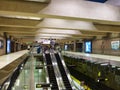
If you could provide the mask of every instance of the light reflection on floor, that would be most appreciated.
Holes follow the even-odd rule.
[[[12,87],[12,90],[30,90],[30,72],[31,60],[29,60],[25,65],[25,66],[21,72],[18,78],[15,83],[14,87]],[[41,62],[36,61],[36,59],[35,57],[34,63],[34,73],[33,71],[34,75],[34,78],[35,82],[34,80],[35,84],[34,82],[35,88],[35,90],[44,90],[41,88],[36,88],[36,84],[37,84],[45,83],[46,81],[46,80],[45,76],[46,78],[45,73],[45,69],[44,68],[42,69],[36,69],[36,67],[35,69],[36,65],[40,64],[38,65],[43,65],[43,63]]]
[[[35,90],[44,90],[41,88],[36,88],[36,84],[41,84],[46,82],[46,80],[45,69],[44,68],[42,69],[35,69],[34,71],[35,85]],[[42,62],[35,60],[35,66],[41,65],[42,67],[43,63]]]

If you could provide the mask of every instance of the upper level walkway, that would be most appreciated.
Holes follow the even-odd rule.
[[[23,50],[21,51],[20,51],[13,53],[1,56],[0,57],[0,69],[1,69],[9,64],[14,61],[28,52],[28,50]]]
[[[113,65],[118,66],[120,66],[120,56],[104,55],[98,54],[81,53],[79,52],[74,52],[64,51],[63,54],[65,54],[65,55],[77,58],[81,58],[87,60],[91,60],[89,61],[94,62],[101,63],[108,62]]]

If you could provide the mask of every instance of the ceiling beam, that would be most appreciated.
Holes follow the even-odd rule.
[[[12,32],[14,31],[9,31],[8,34],[13,35],[19,35],[17,36],[22,35],[20,36],[24,35],[23,36],[27,35],[25,36],[30,35],[35,35],[35,36],[39,34],[39,35],[42,34],[49,34],[62,35],[70,35],[74,37],[74,36],[78,37],[76,36],[106,36],[108,34],[106,33],[93,32],[81,32],[81,34],[77,33],[79,34],[72,34],[62,33],[48,32],[24,32],[16,31]]]
[[[40,30],[45,29],[56,29],[60,30],[58,29],[63,30],[73,30],[86,31],[102,32],[106,32],[104,33],[108,32],[115,33],[120,33],[120,26],[110,25],[105,25],[101,24],[103,25],[99,24],[94,24],[94,27],[97,29],[90,28],[88,29],[84,29],[80,27],[78,28],[73,28],[75,27],[70,28],[62,27],[58,27],[44,26],[29,26],[15,25],[0,25],[1,29],[0,27],[0,31],[7,31],[5,30],[9,31],[9,27],[10,28],[17,28],[17,29],[21,28],[22,31],[22,28],[26,29],[27,32],[30,31],[30,30],[33,31],[37,30],[36,31],[39,29],[39,30],[42,29]],[[31,30],[32,29],[33,29],[35,30]],[[8,29],[6,29],[7,27]]]
[[[6,32],[10,34],[36,34],[36,32],[30,31],[20,31],[8,30],[0,30],[0,32]]]
[[[40,14],[28,13],[20,12],[6,11],[0,11],[0,16],[3,17],[8,17],[6,16],[11,17],[9,16],[13,17],[11,16],[20,17],[28,17],[41,18],[53,18],[60,19],[73,20],[82,21],[93,22],[100,23],[98,22],[107,24],[112,25],[120,25],[120,21],[115,21],[107,20],[93,19],[81,17],[77,17],[73,16],[75,17],[71,16],[64,16],[60,15],[46,14]]]
[[[17,37],[34,37],[37,35],[33,34],[21,34],[17,33],[19,34],[9,33],[7,34]],[[69,39],[69,37],[73,38],[86,37],[93,37],[93,35],[78,35],[74,36],[73,35],[69,36],[65,36],[66,39],[68,37]],[[46,36],[37,36],[38,37],[51,37],[51,35],[49,36],[50,35]],[[61,37],[63,36],[57,36],[57,33],[55,37],[54,35],[53,38],[56,37]],[[58,33],[58,35],[59,35],[59,34]],[[64,37],[63,37],[63,38],[64,38]]]

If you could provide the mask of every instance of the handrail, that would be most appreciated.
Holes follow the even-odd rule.
[[[7,82],[13,75],[16,72],[17,69],[19,69],[20,66],[22,63],[24,63],[27,58],[27,56],[25,54],[3,68],[4,68],[0,69],[0,72],[2,72],[0,75],[2,75],[2,76],[0,76],[1,78],[0,78],[0,90],[2,89],[6,81]],[[10,69],[11,66],[11,70],[7,71],[7,69]],[[24,59],[23,58],[24,58]],[[4,75],[4,76],[3,76]]]
[[[61,77],[61,75],[57,64],[56,58],[55,58],[54,53],[52,53],[51,58],[52,58],[52,61],[53,61],[52,64],[53,64],[53,62],[56,62],[56,65],[55,66],[56,66],[56,68],[54,67],[54,69],[56,72],[55,74],[57,74],[57,77]],[[60,81],[58,82],[59,83],[59,86],[61,86],[62,87],[62,89],[65,89],[65,87],[62,80],[61,80],[62,78],[60,79],[60,78],[58,79]],[[59,82],[60,82],[60,83]],[[60,88],[60,87],[59,88]],[[60,90],[61,90],[61,89]]]
[[[74,80],[71,77],[70,78],[68,78],[69,79],[72,86],[72,82],[73,84],[77,89],[80,90],[80,88],[77,87],[74,82]],[[66,68],[65,70],[67,71],[66,73],[69,73],[70,74],[70,71],[67,69],[67,66],[65,64],[63,65],[65,69]],[[57,52],[58,53],[61,59],[61,60],[64,60],[61,54],[60,54],[60,52]],[[65,63],[65,62],[64,62]]]
[[[48,80],[49,77],[47,69],[46,65],[47,67],[46,62],[45,54],[43,52],[43,59],[45,60],[44,64],[46,73],[46,79],[47,83],[50,83],[49,78]]]

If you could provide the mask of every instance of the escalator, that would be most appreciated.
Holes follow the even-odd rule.
[[[57,52],[55,55],[58,65],[60,72],[61,73],[64,84],[67,90],[72,90],[72,88],[67,76],[67,75],[64,68],[59,55]]]
[[[52,85],[51,90],[59,90],[58,87],[58,85],[56,79],[55,74],[52,63],[51,59],[50,54],[45,54],[47,66],[49,77],[50,82]]]

